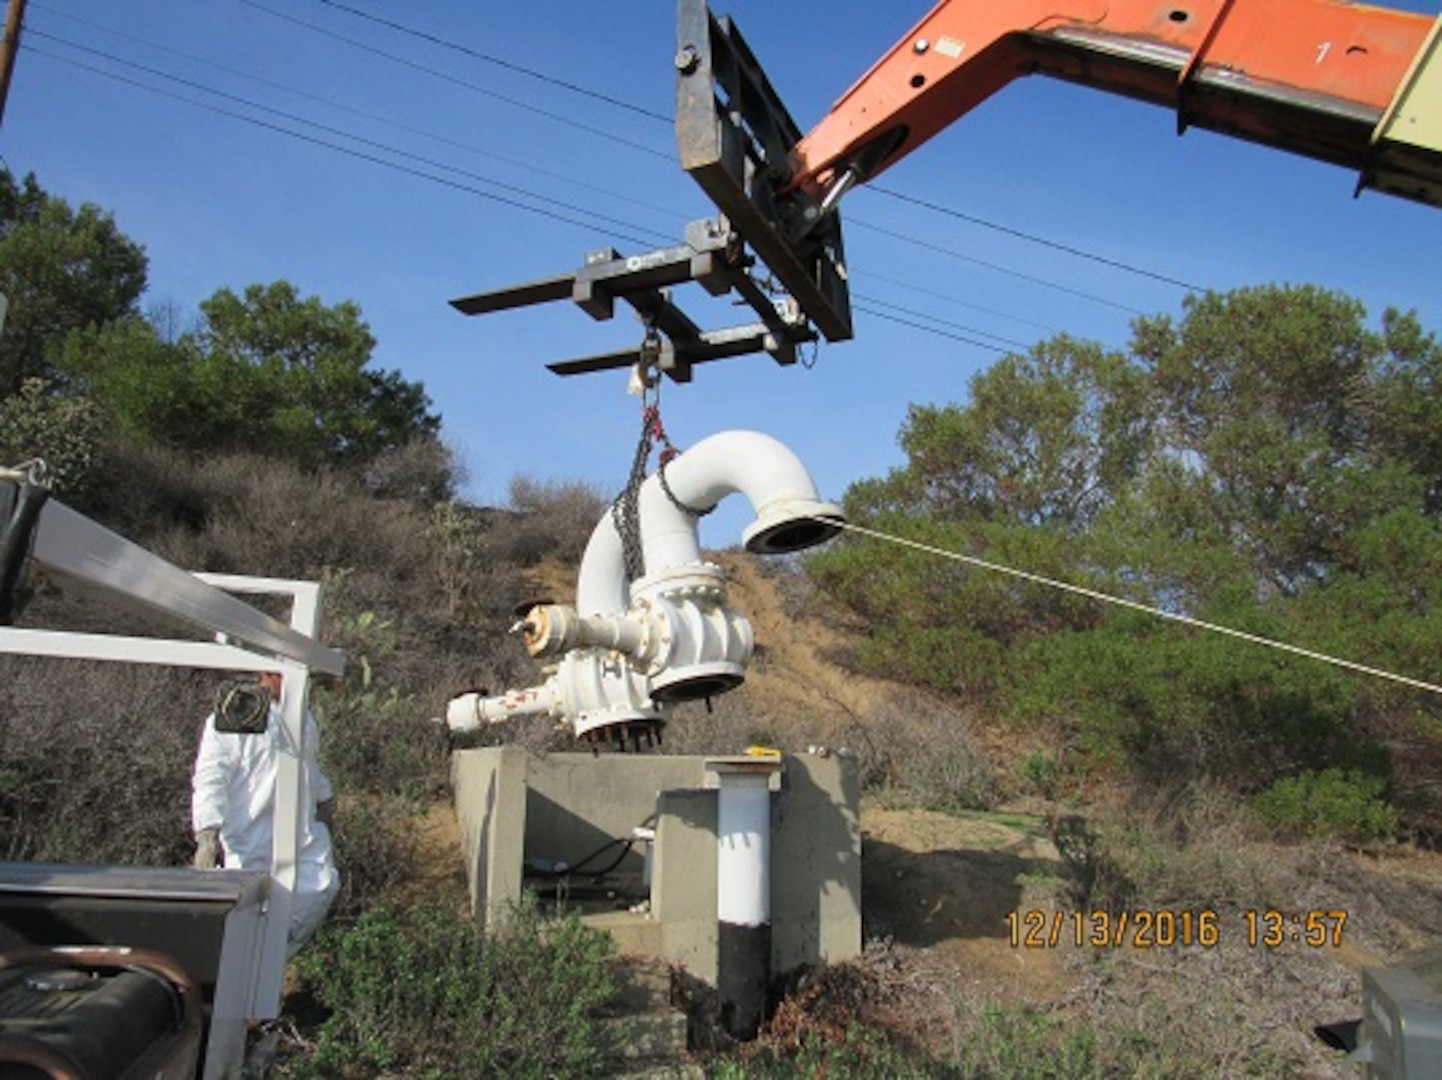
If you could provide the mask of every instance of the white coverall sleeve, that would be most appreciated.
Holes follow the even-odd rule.
[[[220,828],[224,826],[229,806],[229,784],[232,771],[227,748],[214,729],[214,715],[206,719],[192,775],[191,821],[193,833],[208,828]]]

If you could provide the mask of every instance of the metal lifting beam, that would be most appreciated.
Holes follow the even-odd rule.
[[[694,364],[764,351],[782,366],[795,363],[798,343],[849,340],[852,328],[839,214],[802,193],[775,199],[789,178],[788,155],[802,135],[731,20],[712,18],[704,0],[679,0],[675,132],[681,163],[721,212],[717,218],[691,222],[680,245],[628,257],[609,249],[590,253],[579,271],[452,300],[453,308],[474,315],[569,298],[598,321],[611,318],[618,297],[632,306],[651,331],[665,336],[656,350],[649,345],[548,364],[549,370],[565,375],[627,367],[655,368],[677,382],[690,382]],[[670,287],[691,282],[699,283],[714,298],[735,292],[756,314],[756,323],[703,331],[671,301]],[[765,285],[751,273],[759,260],[770,275]]]
[[[322,674],[337,676],[344,672],[344,653],[328,647],[100,525],[55,499],[47,499],[28,527],[29,537],[6,536],[6,549],[33,562],[58,577],[113,592],[125,600],[227,638],[232,643],[293,661]],[[0,482],[0,516],[14,527],[13,507],[20,501],[17,484]]]
[[[690,382],[694,364],[765,351],[780,365],[795,363],[797,344],[815,340],[816,334],[790,298],[772,298],[748,274],[753,261],[739,251],[728,230],[715,219],[689,223],[684,244],[626,257],[610,247],[588,253],[583,266],[575,272],[455,299],[450,304],[466,315],[484,314],[568,298],[598,322],[613,318],[617,298],[631,306],[647,327],[665,336],[655,357],[645,356],[646,345],[546,365],[562,376],[652,363],[675,382]],[[759,317],[757,322],[711,331],[702,329],[672,301],[670,287],[695,281],[714,297],[736,291]]]

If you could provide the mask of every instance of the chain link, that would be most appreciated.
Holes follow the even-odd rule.
[[[712,511],[714,507],[699,510],[686,505],[677,498],[666,477],[666,466],[681,453],[672,443],[662,423],[659,405],[659,386],[649,404],[643,396],[642,427],[624,490],[612,503],[611,510],[613,523],[621,539],[623,563],[628,580],[635,581],[645,575],[644,554],[640,532],[639,497],[651,451],[659,443],[661,448],[658,455],[658,482],[669,501],[685,514],[698,519]]]
[[[644,563],[639,526],[639,493],[654,440],[654,427],[659,424],[659,414],[655,405],[642,405],[642,429],[625,488],[612,504],[612,520],[621,539],[624,566],[628,581],[634,581],[644,575]]]

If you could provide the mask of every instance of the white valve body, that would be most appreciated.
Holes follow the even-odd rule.
[[[459,733],[524,715],[548,715],[571,720],[578,735],[664,722],[670,702],[708,698],[739,686],[754,650],[754,631],[747,618],[726,606],[725,577],[720,567],[701,560],[696,514],[710,509],[730,493],[744,494],[758,516],[742,537],[749,550],[770,554],[799,550],[825,540],[839,528],[840,509],[821,500],[808,473],[791,451],[771,437],[745,430],[715,434],[669,462],[665,475],[653,474],[638,489],[640,555],[647,574],[628,581],[626,551],[613,513],[607,513],[595,527],[582,559],[575,606],[547,605],[531,608],[523,624],[527,648],[534,657],[557,660],[554,671],[543,685],[494,697],[466,694],[451,701],[446,723]]]
[[[458,733],[475,732],[487,724],[503,723],[518,717],[540,715],[572,720],[577,736],[615,724],[665,722],[665,710],[651,701],[645,676],[612,652],[582,647],[566,652],[545,682],[538,686],[489,697],[472,692],[455,697],[448,704],[446,720],[449,728]]]

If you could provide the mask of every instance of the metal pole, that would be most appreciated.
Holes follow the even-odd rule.
[[[3,42],[0,42],[0,122],[3,122],[3,115],[15,62],[19,47],[26,0],[10,0],[7,12]]]
[[[765,1017],[771,972],[771,871],[770,777],[780,769],[781,761],[711,760],[706,767],[718,777],[717,919],[718,949],[717,987],[723,1026],[731,1036],[744,1040],[755,1038]]]

